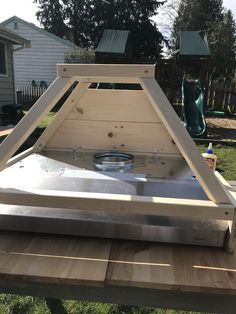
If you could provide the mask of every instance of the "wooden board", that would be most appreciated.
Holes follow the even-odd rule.
[[[67,285],[84,286],[96,286],[110,288],[116,287],[133,288],[141,288],[160,291],[201,293],[205,293],[229,296],[236,295],[236,254],[226,254],[223,249],[153,243],[133,241],[114,241],[112,246],[110,240],[66,236],[12,232],[0,232],[0,280],[16,280],[22,284],[33,283],[37,285],[57,283],[63,288]]]
[[[72,119],[79,120],[107,121],[134,122],[162,122],[158,116],[147,98],[146,93],[142,90],[100,90],[88,89],[85,95],[77,103],[75,107],[67,118],[67,119],[72,120]]]
[[[14,128],[12,127],[0,127],[0,137],[4,137],[10,134]]]
[[[65,93],[68,89],[74,82],[73,80],[60,78],[56,78],[52,85],[48,88],[44,94],[38,99],[32,108],[28,112],[20,121],[17,125],[7,137],[1,144],[0,155],[0,169],[6,168],[6,163],[13,155],[35,129],[42,120],[55,105]]]
[[[221,185],[216,179],[213,172],[209,168],[206,164],[197,148],[192,139],[182,124],[181,124],[179,119],[166,96],[158,84],[154,79],[150,78],[141,78],[140,81],[142,87],[145,91],[149,99],[152,104],[158,115],[161,119],[171,137],[175,142],[177,146],[180,151],[206,193],[208,195],[209,199],[217,203],[230,203],[230,199],[224,190]]]
[[[78,102],[81,97],[82,97],[87,90],[89,86],[89,84],[85,83],[78,83],[77,85],[72,92],[58,112],[54,118],[44,131],[35,144],[34,147],[36,147],[37,151],[41,151],[45,146],[50,138],[56,133],[58,129],[61,125],[64,120],[72,110],[75,106],[77,100]]]
[[[111,150],[119,150],[137,152],[147,152],[165,154],[165,153],[179,155],[179,151],[177,147],[173,142],[166,130],[164,129],[162,124],[156,123],[143,123],[121,122],[91,121],[87,121],[65,120],[56,133],[47,144],[47,148],[68,148],[72,149],[76,147],[82,149]]]
[[[158,289],[175,291],[202,292],[217,294],[228,294],[236,295],[236,253],[231,255],[226,253],[221,249],[214,248],[174,245],[157,244],[144,242],[126,241],[115,241],[113,243],[106,280],[106,284],[110,286],[123,286]]]
[[[235,188],[231,187],[231,186],[222,176],[218,171],[215,171],[215,174],[217,178],[226,192],[233,205],[234,209],[234,217],[232,221],[230,222],[229,223],[229,235],[227,239],[227,243],[226,244],[228,248],[227,248],[229,252],[233,251],[235,246],[235,239],[236,221],[236,193]]]
[[[0,231],[0,278],[7,278],[16,279],[24,281],[31,281],[53,283],[85,285],[100,286],[104,285],[111,245],[111,241],[101,239],[70,237],[54,235],[6,232]]]
[[[129,64],[124,65],[114,64],[57,64],[57,75],[62,77],[66,77],[77,76],[84,79],[88,77],[91,82],[99,82],[98,78],[109,78],[109,77],[117,79],[122,78],[125,82],[125,78],[151,77],[154,77],[155,73],[155,65],[151,65]],[[111,82],[108,79],[107,82]]]
[[[233,188],[234,191],[236,191],[236,181],[229,181],[229,185]]]
[[[2,204],[20,205],[23,206],[26,204],[29,206],[76,209],[81,208],[84,210],[93,211],[99,211],[116,214],[140,214],[153,215],[177,217],[188,217],[201,219],[232,220],[234,216],[234,209],[232,205],[226,204],[216,204],[211,201],[174,198],[129,195],[119,194],[112,194],[100,193],[53,190],[34,189],[26,187],[22,188],[0,188],[0,197]]]

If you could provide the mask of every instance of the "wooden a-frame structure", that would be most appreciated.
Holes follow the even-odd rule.
[[[103,210],[112,211],[126,211],[134,213],[141,213],[144,207],[148,213],[153,214],[172,216],[189,216],[210,219],[229,220],[230,229],[234,229],[234,221],[235,201],[228,190],[221,177],[217,178],[215,174],[210,170],[164,94],[155,79],[155,65],[94,65],[60,64],[58,68],[58,77],[0,146],[0,166],[2,170],[31,154],[45,152],[43,151],[73,149],[84,150],[89,149],[97,151],[116,149],[139,154],[155,154],[165,156],[183,157],[186,161],[204,190],[209,200],[195,200],[138,196],[76,192],[63,192],[44,190],[27,192],[23,191],[0,189],[0,199],[2,203],[9,204],[15,203],[23,205],[78,208],[80,206],[89,210],[97,210],[100,206]],[[41,121],[75,82],[78,83],[53,120],[35,144],[31,148],[16,156],[12,157],[17,150],[24,142]],[[135,83],[141,85],[142,90],[101,90],[89,88],[90,84],[95,83]],[[228,243],[232,244],[232,234]]]

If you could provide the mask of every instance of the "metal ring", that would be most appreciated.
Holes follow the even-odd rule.
[[[122,152],[111,151],[107,152],[94,154],[94,163],[97,170],[110,171],[127,171],[131,169],[133,164],[134,156],[131,154],[126,153]]]

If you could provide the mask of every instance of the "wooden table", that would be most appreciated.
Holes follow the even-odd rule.
[[[143,242],[100,239],[30,233],[10,232],[1,231],[0,236],[0,291],[6,293],[13,293],[55,298],[63,298],[116,303],[202,311],[228,313],[235,313],[236,301],[236,253],[230,255],[217,248],[207,248],[178,245],[171,245]]]
[[[31,233],[0,231],[0,291],[6,293],[12,293],[52,298],[74,299],[101,302],[105,302],[166,308],[225,313],[236,313],[236,251],[233,255],[225,253],[224,249],[133,241],[101,239]]]

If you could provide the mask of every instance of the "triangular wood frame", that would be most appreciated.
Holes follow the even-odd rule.
[[[26,154],[42,150],[51,136],[52,132],[55,132],[74,105],[86,92],[91,82],[139,83],[142,87],[158,115],[161,119],[167,130],[193,172],[196,176],[210,200],[216,203],[230,203],[228,196],[221,184],[216,178],[213,172],[209,169],[188,133],[183,126],[163,92],[154,78],[155,66],[149,65],[81,65],[63,64],[58,66],[58,76],[56,79],[44,94],[36,103],[24,118],[20,122],[13,131],[0,146],[0,165],[2,169],[11,164]],[[29,150],[19,156],[9,160],[20,146],[28,137],[41,121],[75,81],[80,82],[71,94],[53,121],[33,147]]]

